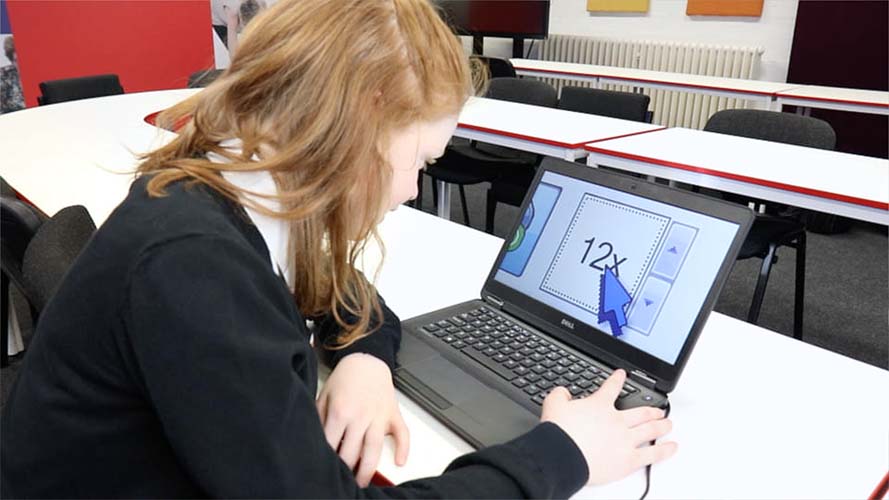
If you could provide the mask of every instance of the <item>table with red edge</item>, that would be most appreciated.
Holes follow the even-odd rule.
[[[588,166],[605,166],[770,201],[889,226],[889,160],[682,128],[670,128],[646,134],[586,144]]]
[[[809,115],[812,108],[828,109],[860,113],[889,115],[889,92],[873,90],[809,85],[800,84],[659,71],[610,66],[516,58],[510,60],[518,75],[545,78],[554,78],[591,83],[596,87],[606,84],[630,85],[638,89],[645,88],[679,91],[730,98],[739,98],[758,102],[767,109],[780,110],[782,105],[799,106],[798,114]]]
[[[889,115],[889,92],[883,91],[804,85],[776,92],[776,100],[778,105],[793,105],[799,107],[798,113],[809,116],[812,108],[826,109],[884,115]]]
[[[670,395],[674,428],[669,438],[679,443],[678,455],[652,469],[650,498],[863,498],[877,489],[889,466],[889,447],[885,441],[889,427],[889,372],[714,312],[708,321],[675,391]],[[0,137],[4,137],[0,174],[23,195],[50,214],[67,205],[82,203],[100,225],[126,194],[133,175],[120,174],[136,167],[135,154],[165,143],[174,136],[143,123],[143,117],[191,95],[195,91],[177,90],[108,97],[42,107],[0,116]],[[376,285],[398,316],[407,318],[476,297],[504,240],[403,206],[387,215],[379,229],[387,254]],[[381,476],[394,483],[440,474],[449,462],[472,447],[399,392],[396,396],[412,437],[407,465],[395,466],[392,439],[387,439],[378,469]],[[619,482],[582,489],[575,498],[638,498],[644,487],[644,475],[637,471]],[[382,252],[372,241],[360,262],[370,277]]]
[[[673,91],[679,91],[723,97],[745,99],[759,102],[767,108],[774,106],[776,92],[798,86],[788,83],[660,71],[631,68],[564,62],[527,59],[510,59],[518,75],[561,79],[593,83],[597,87],[606,84],[630,85],[639,88],[649,88]]]
[[[668,438],[679,443],[677,456],[652,468],[650,498],[806,498],[811,499],[864,498],[876,487],[889,467],[889,373],[884,370],[736,319],[714,312],[709,318],[675,390],[670,395],[674,428]],[[403,319],[477,297],[504,240],[403,206],[387,215],[379,230],[387,252],[377,285],[388,304]],[[411,435],[410,453],[406,466],[395,466],[392,439],[387,439],[378,472],[393,483],[440,474],[453,459],[473,448],[403,394],[396,395]],[[576,498],[639,498],[644,488],[644,474],[639,471],[618,482],[581,489]],[[373,270],[381,252],[372,245],[365,255],[365,270]]]
[[[584,144],[592,142],[661,130],[662,126],[546,107],[486,98],[473,97],[466,103],[459,116],[455,137],[477,141],[571,161],[586,156]],[[450,191],[446,183],[439,181],[439,194],[437,209],[438,216],[448,219],[450,214]]]

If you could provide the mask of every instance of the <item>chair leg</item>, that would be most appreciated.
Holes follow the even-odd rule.
[[[438,205],[438,188],[437,183],[435,178],[432,178],[432,183],[431,181],[432,186],[433,198],[433,207],[437,207]]]
[[[2,282],[0,285],[0,300],[2,300],[2,336],[0,350],[0,367],[4,367],[8,366],[9,360],[8,350],[9,334],[9,319],[10,307],[9,300],[10,296],[9,291],[9,279],[5,272],[0,274]]]
[[[471,227],[471,223],[470,222],[468,209],[464,185],[460,184],[458,185],[461,198],[461,203],[465,222],[466,226]]]
[[[774,259],[777,246],[775,244],[771,244],[768,252],[763,261],[750,308],[747,321],[753,324],[757,323],[770,272]]]
[[[416,198],[412,201],[412,206],[417,209],[422,210],[422,200],[424,184],[425,176],[424,172],[420,171],[418,174],[417,187],[417,194]]]
[[[802,340],[803,336],[804,306],[805,274],[806,246],[806,235],[804,231],[797,237],[796,250],[796,267],[795,288],[794,311],[794,325],[793,334],[795,339]]]
[[[486,212],[485,231],[489,234],[493,235],[494,227],[494,223],[497,201],[491,194],[490,189],[489,189],[486,195]]]

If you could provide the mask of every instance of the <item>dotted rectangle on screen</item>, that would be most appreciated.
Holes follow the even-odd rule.
[[[592,266],[616,268],[619,280],[630,295],[634,297],[662,240],[671,218],[629,205],[587,193],[582,198],[564,237],[540,285],[540,289],[593,314],[598,314],[600,282],[602,270]]]

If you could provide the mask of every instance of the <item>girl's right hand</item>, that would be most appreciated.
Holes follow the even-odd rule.
[[[601,484],[623,478],[641,467],[664,460],[676,452],[678,445],[674,442],[657,443],[653,446],[639,447],[670,432],[673,423],[664,417],[664,411],[653,407],[642,407],[625,410],[617,410],[614,405],[627,377],[623,370],[616,370],[602,385],[600,389],[587,398],[572,400],[568,389],[557,387],[548,395],[543,404],[541,420],[555,423],[571,437],[586,459],[589,471],[588,484]]]

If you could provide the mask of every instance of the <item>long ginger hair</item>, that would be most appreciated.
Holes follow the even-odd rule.
[[[391,168],[385,157],[391,133],[410,124],[458,113],[475,86],[463,45],[427,0],[282,0],[258,15],[247,27],[227,71],[203,91],[162,113],[158,124],[179,125],[178,137],[167,145],[145,155],[137,173],[153,175],[147,185],[150,195],[162,196],[166,185],[181,180],[203,183],[227,197],[260,212],[286,220],[290,228],[290,255],[294,276],[294,297],[301,312],[306,318],[331,313],[343,331],[328,348],[341,348],[372,332],[381,322],[381,308],[374,288],[354,266],[369,238],[378,238],[376,227],[389,202]],[[248,194],[224,179],[221,171],[269,171],[276,182],[281,211],[273,211],[250,200]],[[242,140],[242,152],[236,155],[220,146],[220,142],[234,138]],[[229,163],[216,163],[206,160],[209,151],[227,158]]]

